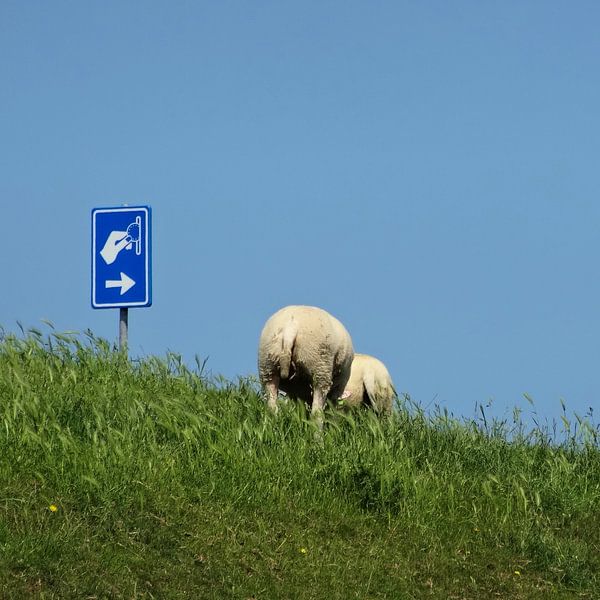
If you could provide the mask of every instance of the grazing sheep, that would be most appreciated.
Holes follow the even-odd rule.
[[[279,388],[290,396],[302,400],[311,406],[311,416],[316,417],[321,413],[327,399],[336,399],[341,396],[350,376],[351,365],[354,354],[350,336],[340,321],[322,309],[309,306],[287,306],[278,311],[268,319],[262,331],[259,342],[258,357],[259,378],[267,394],[267,404],[272,411],[276,412],[277,408],[276,402]]]
[[[378,414],[391,414],[393,400],[397,395],[388,371],[384,364],[376,358],[365,354],[355,353],[351,368],[351,374],[341,399],[342,406],[354,407],[363,405],[372,407]]]

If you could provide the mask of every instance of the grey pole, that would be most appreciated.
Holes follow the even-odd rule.
[[[119,347],[120,351],[126,354],[127,353],[128,337],[128,307],[120,307],[119,326]]]

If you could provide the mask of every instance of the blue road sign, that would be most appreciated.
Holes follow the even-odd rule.
[[[91,300],[93,308],[144,307],[150,306],[152,302],[151,259],[151,210],[149,206],[126,206],[110,208],[96,208],[92,210],[92,296]]]

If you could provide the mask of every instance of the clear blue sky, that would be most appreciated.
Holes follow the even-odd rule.
[[[207,369],[230,378],[255,373],[257,337],[267,316],[285,304],[312,304],[327,309],[347,325],[358,351],[374,354],[387,364],[398,389],[427,407],[436,403],[456,414],[471,416],[476,404],[493,400],[493,412],[509,415],[529,392],[540,416],[558,416],[562,397],[569,410],[581,413],[598,404],[600,389],[599,159],[600,155],[600,4],[591,1],[423,2],[283,1],[231,2],[28,2],[4,0],[0,3],[0,274],[0,323],[9,331],[51,320],[59,330],[86,330],[116,341],[119,311],[90,308],[90,215],[92,207],[149,203],[154,217],[154,305],[129,311],[132,355],[161,355],[172,349],[191,363],[195,354],[208,359]]]

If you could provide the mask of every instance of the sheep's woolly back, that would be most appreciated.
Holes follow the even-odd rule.
[[[288,306],[281,309],[269,318],[262,331],[259,342],[258,359],[259,376],[263,386],[277,378],[280,389],[307,402],[311,401],[312,390],[318,388],[326,395],[332,398],[340,396],[350,376],[350,369],[354,353],[350,336],[340,321],[320,308],[308,306]]]
[[[351,374],[343,395],[344,404],[351,407],[360,405],[366,402],[378,412],[387,413],[391,412],[393,400],[397,395],[388,371],[383,362],[372,356],[356,353],[351,368]]]

